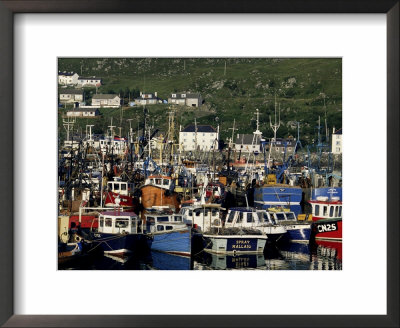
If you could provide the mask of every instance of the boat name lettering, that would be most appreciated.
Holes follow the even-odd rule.
[[[252,246],[250,244],[250,240],[236,240],[236,245],[232,245],[232,249],[238,249],[251,248]]]
[[[333,223],[329,224],[320,224],[317,226],[318,232],[322,233],[323,232],[335,231],[338,230],[337,227],[336,223]]]

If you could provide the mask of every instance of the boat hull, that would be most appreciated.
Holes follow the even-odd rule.
[[[97,243],[103,250],[105,254],[109,254],[117,256],[122,256],[149,250],[151,246],[152,238],[146,235],[142,234],[115,234],[98,232],[93,234],[94,237],[93,242]]]
[[[176,231],[157,233],[152,234],[153,240],[151,246],[151,250],[162,252],[174,255],[186,256],[190,257],[191,253],[191,233],[189,228],[185,229]]]
[[[120,202],[119,206],[124,208],[125,209],[129,209],[133,210],[136,206],[136,202],[134,202],[134,198],[132,196],[120,195],[116,193],[112,192],[106,192],[105,195],[105,206],[108,207],[113,207],[117,206],[115,201],[118,197]]]
[[[316,221],[312,223],[312,233],[316,241],[317,240],[324,240],[342,242],[342,218],[332,218],[330,219],[323,219]]]
[[[172,206],[176,209],[178,209],[180,204],[177,198],[178,194],[174,192],[171,192],[168,190],[151,185],[146,185],[141,188],[141,203],[145,209],[149,209],[155,206]]]
[[[282,241],[303,242],[309,242],[311,235],[311,224],[292,224],[290,225],[286,225],[286,229],[287,231],[285,235],[283,236]]]
[[[266,242],[269,237],[262,235],[204,235],[205,241],[206,242],[205,249],[207,251],[218,254],[240,254],[244,253],[248,254],[255,253],[263,253]]]

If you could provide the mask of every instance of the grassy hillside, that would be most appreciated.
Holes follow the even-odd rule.
[[[331,58],[287,59],[247,58],[119,58],[96,59],[65,58],[59,60],[59,71],[74,71],[83,76],[94,76],[103,78],[104,85],[98,89],[98,93],[116,93],[124,96],[127,103],[128,96],[138,95],[139,91],[153,93],[157,91],[160,98],[167,99],[171,92],[185,91],[190,92],[200,92],[206,101],[202,109],[177,107],[177,125],[186,125],[194,122],[196,116],[198,124],[220,124],[222,139],[231,135],[231,129],[234,118],[239,133],[251,133],[255,127],[255,108],[260,110],[260,129],[267,138],[273,135],[269,125],[269,116],[274,114],[275,97],[281,109],[281,126],[278,132],[278,137],[297,136],[296,121],[300,121],[301,141],[311,143],[315,136],[319,115],[323,126],[326,114],[329,129],[334,126],[340,129],[342,116],[342,68],[341,59]],[[111,116],[118,127],[122,126],[124,134],[129,125],[126,119],[133,118],[132,126],[141,125],[143,120],[143,107],[121,110],[102,109],[102,117],[98,119],[79,119],[79,124],[85,132],[85,124],[95,124],[95,132],[104,131],[109,124]],[[169,105],[149,105],[150,123],[161,130],[167,130]],[[88,100],[95,91],[87,89],[85,96]]]

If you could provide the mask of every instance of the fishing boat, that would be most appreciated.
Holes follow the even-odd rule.
[[[290,205],[290,209],[297,215],[301,212],[302,188],[298,186],[293,186],[289,184],[284,184],[276,183],[276,178],[275,174],[268,174],[266,183],[259,187],[254,188],[254,204],[257,208],[266,209],[273,207],[279,206],[284,207]]]
[[[237,227],[251,229],[256,229],[260,231],[268,237],[268,242],[275,242],[279,240],[286,232],[286,227],[278,222],[275,217],[274,219],[274,214],[269,212],[265,210],[258,210],[254,208],[248,207],[235,207],[237,208],[232,208],[228,211],[224,227],[229,228]]]
[[[145,214],[146,228],[147,234],[152,237],[153,240],[151,246],[152,250],[158,251],[170,254],[190,257],[191,253],[191,228],[186,225],[183,221],[182,215],[152,211],[152,212]]]
[[[147,177],[144,184],[141,188],[141,203],[145,209],[150,209],[155,206],[162,206],[167,205],[172,206],[176,209],[178,209],[180,203],[178,199],[178,194],[174,190],[174,182],[170,176],[156,175]]]
[[[139,218],[134,212],[123,212],[118,209],[112,211],[100,212],[97,232],[91,233],[92,241],[102,248],[105,254],[111,254],[117,256],[129,255],[131,253],[145,251],[150,249],[152,240],[151,236],[144,234],[142,230],[141,220]]]
[[[282,225],[286,228],[286,232],[282,237],[281,241],[301,242],[309,242],[311,233],[311,222],[303,221],[299,221],[296,217],[295,213],[286,208],[282,207],[272,207],[268,209],[268,211],[272,220]]]
[[[134,184],[130,182],[124,181],[119,177],[114,177],[114,181],[107,181],[107,189],[105,192],[105,207],[115,207],[117,206],[122,207],[126,210],[132,210],[136,207],[136,203],[134,197]],[[118,201],[115,200],[118,198]]]
[[[331,197],[325,196],[319,196],[314,200],[310,200],[309,202],[312,208],[312,233],[316,240],[325,240],[341,242],[342,240],[342,202],[339,198],[335,196]]]

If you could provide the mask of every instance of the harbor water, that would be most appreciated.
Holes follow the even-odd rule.
[[[329,242],[317,241],[319,242],[303,243],[290,243],[267,244],[263,254],[251,254],[231,256],[232,255],[213,254],[203,251],[188,257],[179,256],[153,251],[137,256],[121,257],[99,254],[86,257],[82,257],[70,262],[58,265],[60,270],[342,270],[342,242]]]

